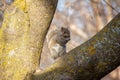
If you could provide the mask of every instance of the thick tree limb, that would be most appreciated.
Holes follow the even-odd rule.
[[[2,28],[0,28],[0,80],[22,80],[26,77],[26,73],[27,74],[34,71],[39,65],[39,61],[40,55],[45,37],[50,24],[57,4],[57,0],[15,0],[15,2],[10,6],[8,8],[5,12],[5,16]]]
[[[32,76],[32,80],[98,80],[100,79],[107,74],[120,65],[120,29],[120,14],[118,14],[114,19],[105,26],[102,30],[89,40],[83,44],[77,47],[71,51],[67,54],[63,56],[54,64],[50,67],[38,73],[36,73],[33,75]]]

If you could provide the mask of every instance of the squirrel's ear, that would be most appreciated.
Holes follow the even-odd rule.
[[[65,28],[63,27],[61,27],[61,31],[64,31]]]
[[[62,32],[64,30],[62,26],[61,29]]]

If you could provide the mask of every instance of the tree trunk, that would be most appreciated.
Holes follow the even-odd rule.
[[[120,29],[120,12],[112,21],[105,26],[102,30],[89,40],[83,44],[70,51],[70,52],[63,56],[54,64],[50,67],[40,72],[36,73],[32,75],[32,80],[99,80],[114,69],[120,65]]]
[[[114,69],[118,66],[119,66],[120,62],[119,57],[120,59],[120,23],[120,14],[119,14],[103,29],[92,38],[83,44],[77,47],[71,51],[67,54],[63,56],[54,64],[50,67],[40,72],[36,73],[34,73],[35,69],[39,66],[39,60],[41,51],[43,46],[43,42],[51,21],[57,4],[57,0],[15,0],[15,1],[7,10],[6,8],[4,22],[2,26],[2,28],[0,28],[0,79],[3,80],[98,80]]]
[[[0,80],[23,80],[25,79],[27,74],[32,73],[35,71],[35,70],[39,65],[40,54],[42,49],[44,40],[48,29],[52,19],[57,3],[57,0],[15,0],[15,2],[10,6],[6,9],[5,14],[4,20],[3,24],[1,29],[0,27]]]

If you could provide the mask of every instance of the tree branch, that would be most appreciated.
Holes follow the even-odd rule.
[[[38,73],[36,73],[33,75],[32,76],[32,80],[98,80],[105,76],[107,74],[120,65],[120,29],[120,12],[114,19],[105,26],[102,30],[89,40],[83,44],[70,51],[70,52],[63,56],[54,64],[50,67]]]

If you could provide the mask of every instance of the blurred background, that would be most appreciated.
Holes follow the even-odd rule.
[[[57,8],[52,22],[48,33],[48,35],[50,31],[58,28],[62,26],[67,27],[70,31],[71,35],[71,39],[67,44],[67,52],[71,50],[79,45],[83,43],[89,39],[102,29],[112,18],[120,12],[120,0],[59,0]],[[51,57],[49,51],[46,40],[45,39],[44,46],[41,57],[40,68],[45,69],[47,67],[48,67],[55,62]],[[1,27],[3,19],[4,19],[4,11],[6,7],[6,5],[10,5],[13,1],[14,0],[0,0],[0,27]],[[120,67],[119,67],[107,75],[103,78],[100,80],[120,80]]]

